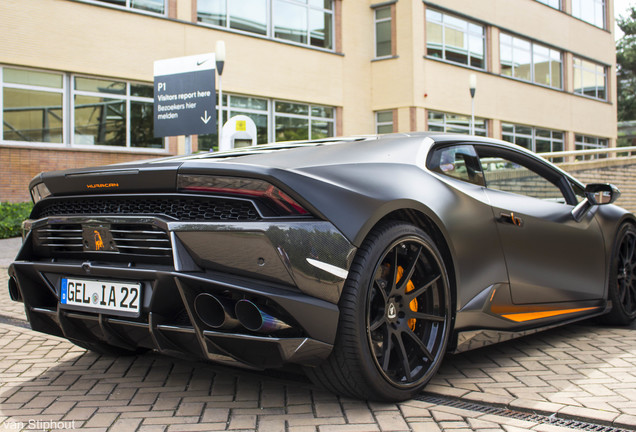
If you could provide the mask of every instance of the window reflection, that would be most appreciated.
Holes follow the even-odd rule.
[[[95,0],[101,2],[123,7],[140,10],[161,14],[165,14],[165,0]]]
[[[197,19],[201,23],[224,27],[246,32],[285,40],[296,43],[329,49],[333,49],[333,0],[264,0],[197,0]]]
[[[276,116],[275,127],[275,131],[276,135],[275,139],[277,142],[282,141],[288,141],[305,140],[309,138],[309,128],[308,119]]]
[[[605,28],[605,11],[606,9],[605,0],[572,0],[572,15],[580,19],[600,28]]]
[[[153,108],[153,104],[148,102],[142,102],[132,101],[130,111],[131,122],[130,129],[130,143],[131,147],[151,148],[155,148],[159,149],[163,148],[163,138],[154,138]]]
[[[76,95],[74,99],[74,124],[75,144],[84,145],[95,145],[126,146],[126,141],[125,130],[126,108],[123,100],[91,96]]]
[[[457,17],[427,8],[426,16],[427,22],[427,55],[478,68],[485,69],[485,32],[484,27]]]
[[[3,136],[5,140],[16,141],[62,143],[63,137],[62,94],[42,91],[7,88],[3,89]]]
[[[386,57],[392,55],[392,29],[391,10],[391,6],[387,6],[379,8],[374,11],[375,17],[375,57]]]
[[[432,111],[428,111],[428,130],[433,131],[448,132],[464,134],[470,134],[470,127],[471,117],[464,115]],[[487,136],[487,120],[483,118],[475,118],[474,134],[478,136]]]
[[[300,5],[294,4],[281,0],[275,0],[274,19],[274,37],[284,39],[304,44],[307,43],[307,10]]]
[[[228,2],[228,6],[230,18],[230,28],[258,34],[265,35],[267,31],[267,27],[266,0],[233,0]]]
[[[514,143],[532,151],[539,152],[558,152],[564,150],[564,132],[546,129],[536,128],[530,126],[502,123],[502,139],[506,141]],[[562,158],[552,159],[557,162],[561,162]]]
[[[198,0],[197,5],[197,11],[198,21],[219,26],[226,26],[226,0]]]
[[[598,64],[575,57],[573,60],[574,78],[574,91],[575,93],[603,100],[606,100],[606,67]]]
[[[500,56],[501,74],[550,87],[558,88],[562,88],[562,52],[524,39],[501,33],[500,36]]]

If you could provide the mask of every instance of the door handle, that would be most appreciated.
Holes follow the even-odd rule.
[[[500,215],[499,222],[504,223],[506,223],[514,225],[518,227],[522,227],[523,225],[523,220],[520,218],[515,216],[513,212],[509,214],[505,213],[501,213]]]

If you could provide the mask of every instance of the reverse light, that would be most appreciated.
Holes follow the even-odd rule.
[[[197,192],[203,192],[255,198],[265,202],[271,209],[284,216],[302,216],[307,215],[310,213],[288,195],[277,187],[265,181],[257,179],[223,176],[199,175],[180,174],[178,177],[178,189]]]
[[[31,194],[32,200],[34,204],[47,197],[51,195],[51,193],[47,187],[44,183],[38,183],[32,188],[30,192]]]

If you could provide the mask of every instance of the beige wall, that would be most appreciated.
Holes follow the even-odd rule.
[[[176,7],[176,19],[169,19],[69,0],[2,0],[0,6],[0,31],[3,36],[0,64],[24,66],[84,74],[150,82],[154,60],[213,51],[217,40],[223,39],[227,47],[227,60],[223,80],[224,91],[228,92],[341,107],[342,134],[374,133],[374,110],[397,109],[400,131],[426,128],[426,109],[470,115],[468,75],[474,71],[478,76],[476,116],[492,119],[492,124],[499,125],[501,121],[525,124],[616,139],[616,117],[615,94],[611,95],[609,104],[499,76],[498,34],[501,29],[613,66],[615,53],[612,33],[595,27],[532,0],[437,0],[430,2],[492,25],[488,30],[489,71],[482,72],[425,58],[425,3],[420,0],[399,0],[395,5],[397,58],[373,61],[373,5],[379,1],[342,0],[342,53],[332,53],[206,27],[191,22],[195,5],[191,0],[170,0]],[[565,75],[571,78],[571,56],[566,55]],[[616,88],[613,67],[609,73],[611,91]],[[492,131],[490,135],[499,136],[499,131]]]
[[[492,0],[468,1],[464,0],[408,1],[401,0],[396,3],[398,22],[397,27],[398,39],[397,58],[372,63],[373,88],[372,110],[382,110],[394,108],[416,107],[418,113],[425,109],[470,115],[471,103],[468,87],[469,74],[477,74],[477,89],[475,101],[476,116],[491,119],[491,136],[500,137],[500,122],[516,123],[570,132],[608,138],[614,146],[616,137],[615,50],[613,33],[596,27],[533,0]],[[452,11],[467,19],[472,19],[487,25],[487,71],[481,71],[425,58],[425,8],[438,6]],[[511,33],[563,51],[564,90],[556,90],[500,76],[499,55],[499,36],[500,32]],[[582,57],[608,66],[608,102],[594,100],[573,94],[572,56]],[[408,123],[400,121],[398,131],[408,131]],[[426,123],[418,116],[418,129],[424,129]],[[614,18],[610,18],[608,28],[613,29]],[[566,145],[573,148],[573,138]],[[613,13],[611,4],[608,17]]]

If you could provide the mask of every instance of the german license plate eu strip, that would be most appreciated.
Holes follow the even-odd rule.
[[[61,279],[60,294],[60,300],[61,306],[70,309],[99,313],[107,313],[115,315],[132,316],[139,316],[142,290],[141,283],[101,280],[88,280],[65,277]]]

